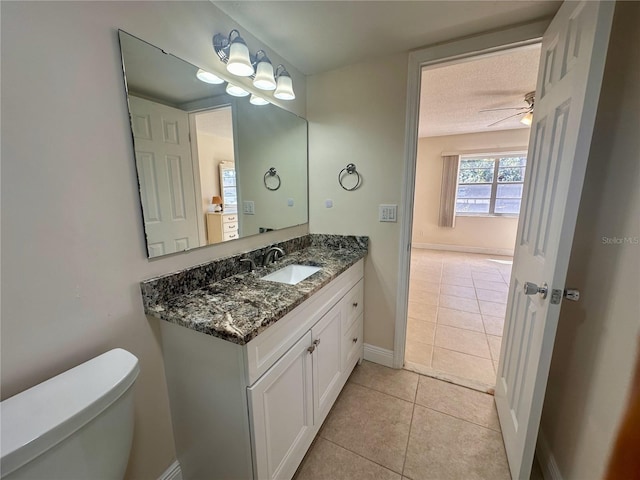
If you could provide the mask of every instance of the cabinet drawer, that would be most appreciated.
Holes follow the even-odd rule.
[[[238,226],[237,222],[232,222],[230,223],[223,223],[223,231],[226,232],[233,231],[237,231],[238,227]]]
[[[361,314],[353,324],[347,333],[342,337],[342,369],[345,371],[350,368],[355,360],[355,358],[360,356],[363,348],[363,315]]]
[[[360,280],[345,296],[343,300],[343,331],[348,331],[354,323],[363,312],[364,303],[363,300],[363,280]]]
[[[237,223],[238,218],[236,214],[231,214],[233,215],[223,215],[223,223]]]
[[[229,240],[239,238],[238,235],[237,230],[233,230],[235,231],[223,232],[223,240]]]

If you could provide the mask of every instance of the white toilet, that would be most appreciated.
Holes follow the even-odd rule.
[[[133,385],[139,372],[138,358],[123,349],[114,349],[10,398],[0,403],[0,473],[2,480],[37,479],[91,480],[106,479],[122,479],[126,470],[133,434]]]

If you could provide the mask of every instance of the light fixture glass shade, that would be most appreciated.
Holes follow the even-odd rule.
[[[254,86],[259,89],[268,91],[276,89],[276,82],[274,77],[274,73],[273,66],[270,61],[260,61],[257,65],[255,78],[253,82]]]
[[[249,51],[247,45],[241,37],[236,37],[230,45],[228,62],[226,67],[229,72],[237,76],[244,76],[242,77],[250,76],[255,72],[251,63]]]
[[[238,86],[228,83],[227,87],[226,88],[226,92],[230,95],[237,97],[244,97],[250,94],[249,93],[249,92]]]
[[[224,83],[224,80],[212,73],[202,69],[198,69],[196,76],[200,81],[211,84],[220,84]]]
[[[267,105],[271,102],[261,97],[251,94],[250,101],[251,104],[256,105]]]
[[[274,95],[275,98],[283,100],[291,100],[295,99],[295,94],[292,87],[292,81],[291,77],[287,74],[281,74],[277,80],[277,86]]]
[[[519,121],[523,124],[529,126],[532,124],[533,115],[532,112],[529,112]]]

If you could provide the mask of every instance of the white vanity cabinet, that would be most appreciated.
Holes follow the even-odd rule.
[[[245,479],[288,479],[292,477],[354,367],[363,354],[363,260],[361,260],[245,345],[239,345],[166,322],[160,322],[166,374],[177,454],[185,480],[206,478]]]

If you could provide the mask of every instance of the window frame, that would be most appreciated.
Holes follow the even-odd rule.
[[[460,154],[458,168],[458,176],[456,180],[456,195],[454,212],[454,216],[483,217],[508,217],[515,218],[519,217],[520,213],[495,213],[495,207],[497,196],[497,190],[499,185],[523,185],[523,189],[522,193],[524,194],[524,183],[528,161],[527,155],[528,151],[512,151],[510,152],[467,154]],[[489,202],[489,212],[480,212],[476,213],[470,212],[457,212],[458,190],[460,185],[487,185],[491,186]],[[493,160],[494,164],[493,178],[493,182],[463,183],[460,182],[460,176],[463,169],[461,164],[465,160]],[[525,158],[524,173],[522,182],[498,182],[498,175],[501,159],[517,156]],[[519,208],[522,209],[522,202]],[[522,201],[522,195],[519,199]]]

